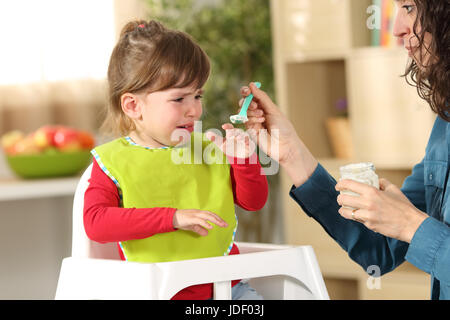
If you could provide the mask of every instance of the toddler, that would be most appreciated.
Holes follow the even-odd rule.
[[[135,21],[127,24],[123,29],[111,57],[108,70],[109,95],[110,101],[104,127],[112,129],[120,138],[97,147],[92,152],[94,156],[92,172],[84,202],[84,224],[87,235],[91,240],[103,243],[117,242],[120,255],[123,260],[150,263],[202,258],[240,253],[234,241],[237,224],[234,205],[236,204],[249,211],[256,211],[262,208],[267,200],[268,188],[266,177],[261,174],[261,167],[248,142],[240,145],[239,159],[224,155],[227,146],[242,138],[230,123],[223,126],[227,133],[225,139],[205,139],[201,133],[194,132],[194,124],[202,115],[202,89],[209,76],[210,64],[206,53],[185,33],[168,29],[156,21]],[[212,283],[188,287],[177,293],[172,299],[210,299],[212,295]],[[232,281],[233,288],[232,293],[233,299],[257,299],[262,298],[244,282]],[[173,152],[187,155],[191,162],[179,164],[173,161]],[[203,152],[213,143],[217,152]],[[224,161],[207,161],[208,154]],[[199,151],[202,162],[195,161]],[[200,150],[194,144],[199,142]]]

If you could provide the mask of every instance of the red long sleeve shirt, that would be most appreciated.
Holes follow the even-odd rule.
[[[119,196],[117,188],[113,181],[105,174],[94,158],[91,176],[84,198],[84,225],[87,235],[91,240],[102,243],[123,241],[146,238],[158,233],[173,232],[173,216],[177,208],[119,208]],[[265,204],[268,196],[268,184],[265,175],[261,175],[261,167],[258,161],[254,164],[249,164],[247,159],[246,164],[232,164],[238,161],[230,161],[231,165],[230,173],[234,198],[235,203],[244,209],[250,211],[260,210]],[[172,299],[193,300],[204,300],[212,297],[212,284],[203,284],[186,288],[176,294]],[[239,254],[238,247],[234,244],[229,254]],[[120,256],[124,260],[122,252],[118,245]],[[239,281],[233,281],[233,285]]]

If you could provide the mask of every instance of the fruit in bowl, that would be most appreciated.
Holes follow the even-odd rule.
[[[95,141],[93,135],[87,131],[79,130],[65,126],[47,125],[27,135],[20,131],[16,130],[8,132],[1,137],[1,144],[5,154],[7,162],[13,171],[19,176],[25,178],[43,178],[50,177],[67,176],[75,174],[87,167],[91,160],[90,150],[95,146]]]

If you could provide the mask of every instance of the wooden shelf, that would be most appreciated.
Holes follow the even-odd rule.
[[[80,177],[75,176],[75,177],[60,178],[48,179],[24,180],[16,178],[6,179],[0,179],[0,201],[21,200],[40,198],[56,197],[65,196],[70,196],[74,195]]]
[[[372,46],[364,46],[362,47],[354,48],[349,52],[349,56],[350,56],[350,52],[352,57],[356,57],[360,56],[366,58],[366,57],[375,56],[380,54],[384,54],[389,53],[396,55],[406,55],[405,49],[403,47],[399,46],[392,47]]]
[[[301,52],[293,53],[286,55],[284,59],[286,63],[303,63],[319,61],[330,60],[343,60],[347,58],[350,52],[347,50],[334,50],[330,51],[322,51],[310,52],[302,54]]]

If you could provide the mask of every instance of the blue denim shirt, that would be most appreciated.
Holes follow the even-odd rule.
[[[416,232],[410,244],[378,234],[366,228],[363,224],[342,218],[338,212],[339,206],[336,200],[338,193],[334,187],[336,182],[320,164],[308,181],[298,188],[292,187],[290,195],[302,208],[308,215],[318,221],[329,235],[348,253],[349,257],[360,265],[366,270],[371,264],[379,266],[382,274],[390,272],[406,260],[427,273],[431,275],[431,299],[450,299],[450,201],[448,184],[449,164],[450,124],[438,117],[434,125],[426,150],[424,159],[412,169],[412,174],[403,182],[402,191],[416,207],[427,213],[429,217],[422,223]]]

